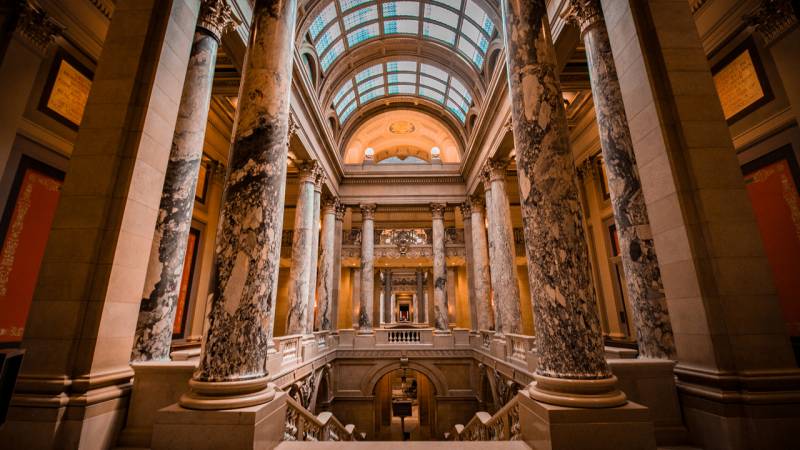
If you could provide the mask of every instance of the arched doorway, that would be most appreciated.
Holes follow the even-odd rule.
[[[435,389],[429,378],[421,372],[412,369],[400,368],[389,372],[382,376],[376,385],[373,393],[375,397],[375,439],[396,441],[409,440],[429,440],[433,439],[435,427]]]

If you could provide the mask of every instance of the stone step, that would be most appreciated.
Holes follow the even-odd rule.
[[[532,448],[522,441],[472,441],[468,442],[440,441],[418,441],[414,442],[374,441],[348,442],[305,442],[283,442],[275,448],[279,450],[304,450],[310,447],[316,450],[353,449],[385,450],[400,449],[414,449],[418,450],[439,449],[480,450],[494,449],[513,450],[528,450]]]

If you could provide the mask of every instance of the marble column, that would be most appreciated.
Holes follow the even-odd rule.
[[[494,328],[490,300],[491,291],[490,278],[489,259],[486,232],[484,224],[484,202],[477,196],[470,198],[472,244],[473,266],[470,275],[474,279],[475,301],[478,330],[489,330]]]
[[[334,294],[335,266],[339,262],[335,261],[336,221],[336,210],[338,206],[338,200],[334,197],[327,197],[322,202],[322,224],[320,240],[321,244],[317,282],[317,292],[318,296],[317,311],[315,322],[315,328],[319,330],[331,330],[335,321],[333,292]]]
[[[361,252],[361,290],[358,319],[359,333],[371,333],[373,326],[374,278],[374,214],[377,206],[373,204],[362,204],[360,207],[362,215]]]
[[[468,301],[470,313],[470,317],[471,331],[479,331],[477,315],[477,300],[475,292],[474,267],[474,247],[472,243],[471,204],[467,201],[460,205],[464,227],[464,238],[466,258],[466,267],[465,272],[467,277],[468,291]]]
[[[345,205],[337,202],[335,213],[334,246],[333,267],[332,265],[333,274],[331,319],[332,317],[331,330],[338,330],[338,325],[341,276],[342,272],[341,259],[341,253],[343,233],[343,219],[347,209]],[[352,325],[352,323],[348,327],[349,329]]]
[[[491,284],[494,290],[495,322],[496,337],[499,337],[506,333],[520,333],[522,329],[521,324],[521,315],[520,294],[515,261],[515,252],[509,200],[506,187],[505,174],[509,163],[507,159],[490,158],[484,167],[485,179],[491,187],[487,198],[491,195],[491,203],[487,202],[487,212],[489,219],[489,227],[488,231],[490,246],[492,253],[490,263]]]
[[[234,25],[230,8],[223,0],[208,0],[202,3],[195,33],[186,75],[155,228],[131,357],[131,361],[169,360],[173,328],[183,272],[188,236],[190,230],[197,182],[203,151],[205,132],[210,103],[217,51],[222,33]]]
[[[598,0],[571,0],[569,19],[575,21],[580,27],[587,56],[594,105],[607,177],[611,203],[614,214],[620,248],[620,253],[637,336],[640,357],[674,359],[676,355],[673,334],[653,239],[630,134],[606,26]]]
[[[449,331],[448,303],[447,292],[447,273],[445,257],[444,215],[446,206],[445,204],[432,203],[430,206],[432,214],[432,238],[433,270],[434,322],[435,330],[442,332]]]
[[[382,270],[383,288],[383,296],[381,304],[382,308],[382,323],[390,323],[394,322],[393,317],[393,309],[394,307],[392,293],[392,278],[391,271],[387,269]]]
[[[313,215],[311,227],[311,242],[309,280],[309,290],[307,304],[307,324],[305,330],[306,335],[314,332],[315,318],[315,309],[317,297],[317,283],[319,259],[319,248],[321,225],[321,205],[322,185],[324,181],[324,175],[321,166],[314,184],[314,192]]]
[[[314,313],[309,310],[309,298],[310,292],[313,242],[315,191],[315,184],[319,174],[319,164],[315,161],[306,161],[297,163],[299,174],[299,184],[293,233],[292,254],[288,292],[288,308],[286,320],[286,335],[308,334],[308,317]]]
[[[487,266],[489,269],[490,285],[490,296],[489,301],[493,319],[493,326],[495,331],[499,330],[502,318],[497,307],[496,294],[491,283],[493,274],[492,269],[492,265],[496,259],[493,242],[491,238],[491,223],[493,219],[491,185],[489,174],[484,170],[480,170],[479,174],[484,190],[486,225],[488,259]]]
[[[421,269],[417,269],[415,273],[416,279],[416,291],[417,307],[415,310],[415,323],[424,323],[426,319],[425,308],[426,310],[425,296],[424,275],[424,271]]]
[[[199,365],[190,382],[191,391],[180,399],[181,406],[196,409],[224,409],[244,407],[269,402],[274,396],[274,389],[268,386],[267,359],[272,337],[279,266],[287,167],[291,76],[297,5],[296,1],[255,0],[250,37],[243,73],[224,197],[217,234],[207,332]]]
[[[529,393],[537,401],[564,406],[612,407],[625,404],[625,396],[615,388],[616,381],[606,364],[594,290],[590,276],[588,250],[582,230],[582,218],[575,181],[576,173],[569,145],[567,124],[557,72],[557,63],[547,21],[545,0],[503,0],[502,4],[507,55],[507,67],[512,103],[513,128],[528,267],[533,302],[539,361]]]
[[[413,323],[419,323],[419,297],[417,293],[413,294]]]

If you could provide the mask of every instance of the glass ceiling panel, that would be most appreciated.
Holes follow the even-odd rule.
[[[398,60],[373,65],[360,71],[352,78],[345,81],[333,97],[332,104],[342,125],[355,110],[373,100],[389,95],[403,95],[424,97],[442,105],[463,124],[467,113],[472,105],[472,97],[463,83],[445,70],[429,64]]]
[[[437,41],[454,49],[468,61],[480,69],[484,61],[489,44],[495,36],[497,27],[486,12],[472,0],[331,0],[312,22],[308,30],[310,39],[321,61],[322,70],[326,71],[341,55],[371,39],[385,35],[415,35],[422,39]],[[338,10],[335,1],[339,2]]]

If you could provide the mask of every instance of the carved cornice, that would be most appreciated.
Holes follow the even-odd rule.
[[[798,18],[790,0],[762,0],[760,6],[753,12],[743,17],[744,22],[753,27],[762,37],[767,46],[772,44],[798,23]]]
[[[569,0],[569,7],[562,12],[562,17],[567,21],[578,25],[583,35],[589,28],[602,22],[603,18],[599,0]]]
[[[433,220],[443,220],[446,209],[446,204],[440,203],[431,203],[430,208],[432,215]]]
[[[241,22],[233,13],[226,0],[204,0],[201,7],[198,19],[197,27],[207,31],[218,41],[220,41],[222,34],[231,30],[238,26]]]
[[[299,129],[299,126],[296,118],[294,114],[290,113],[288,117],[287,143],[287,147],[290,145],[291,137],[295,135]]]
[[[321,209],[323,214],[338,214],[338,209],[340,205],[338,198],[334,196],[327,196],[322,199]]]
[[[469,198],[471,209],[477,212],[482,212],[485,207],[485,197],[478,195],[474,195]]]
[[[31,2],[23,1],[20,5],[20,10],[16,30],[19,34],[22,37],[41,51],[45,52],[55,38],[64,31],[64,27],[52,18],[39,6]]]
[[[460,184],[464,183],[464,179],[460,176],[421,177],[410,176],[408,177],[347,177],[339,184],[348,185],[359,185],[382,184]]]
[[[362,220],[374,220],[374,216],[377,206],[374,204],[360,204],[360,208],[362,216]]]
[[[110,19],[112,15],[114,8],[113,2],[110,0],[90,0],[91,4],[104,16],[108,19]]]

